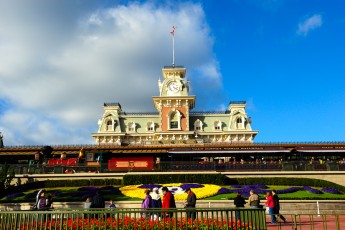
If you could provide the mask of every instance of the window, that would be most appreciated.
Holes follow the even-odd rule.
[[[239,129],[243,129],[244,128],[243,123],[243,121],[241,117],[238,117],[236,120],[236,127]]]
[[[150,121],[152,122],[148,122],[147,125],[147,130],[150,131],[154,131],[155,130],[155,126],[154,122]]]
[[[194,130],[202,130],[203,124],[198,118],[194,123]]]
[[[106,124],[106,130],[108,131],[112,131],[113,129],[113,124],[112,120],[108,120]]]
[[[131,132],[135,132],[136,124],[133,122],[129,122],[128,125],[128,131]]]
[[[169,129],[179,129],[181,128],[180,123],[181,115],[179,111],[177,110],[174,110],[170,111],[170,112],[168,116],[169,122]]]
[[[222,125],[221,121],[215,121],[214,125],[214,129],[217,130],[222,130]]]

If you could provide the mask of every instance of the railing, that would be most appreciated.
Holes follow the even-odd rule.
[[[258,142],[250,143],[246,142],[244,143],[238,142],[230,143],[226,142],[222,143],[203,143],[203,145],[227,145],[231,144],[233,145],[240,144],[244,144],[252,146],[261,146],[265,145],[270,146],[279,146],[286,147],[286,145],[345,145],[345,141],[303,141],[277,142],[261,141],[263,142]],[[37,149],[39,150],[45,146],[50,146],[53,148],[75,148],[79,149],[84,148],[97,148],[100,146],[107,146],[103,144],[64,144],[60,145],[52,144],[45,143],[47,144],[37,145],[19,145],[5,146],[2,148],[9,149]],[[131,146],[142,145],[140,144],[131,144]],[[223,113],[225,112],[227,111],[223,111]]]
[[[341,163],[310,164],[304,161],[293,161],[281,163],[245,163],[243,164],[239,163],[235,164],[230,162],[219,164],[216,162],[202,162],[180,161],[163,161],[146,169],[142,168],[138,169],[129,164],[127,168],[125,167],[108,169],[108,164],[104,162],[98,165],[92,166],[86,166],[82,164],[79,164],[75,166],[71,165],[56,165],[38,164],[36,163],[31,165],[27,164],[11,164],[10,168],[14,170],[16,174],[48,174],[52,173],[56,174],[79,173],[77,172],[96,173],[121,172],[146,171],[158,171],[156,172],[165,171],[163,172],[171,171],[219,171],[223,172],[230,171],[345,171],[345,164]]]
[[[145,209],[92,209],[87,210],[83,209],[43,211],[30,211],[0,212],[0,229],[26,229],[31,230],[42,229],[62,229],[66,230],[73,229],[102,229],[106,230],[115,229],[205,229],[241,229],[246,230],[253,229],[262,230],[266,229],[266,218],[264,209],[246,209],[241,209]]]

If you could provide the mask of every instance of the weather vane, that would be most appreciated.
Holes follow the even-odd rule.
[[[174,26],[173,25],[170,31],[170,32],[172,36],[172,66],[174,67],[175,66],[174,61],[174,34],[176,27]]]

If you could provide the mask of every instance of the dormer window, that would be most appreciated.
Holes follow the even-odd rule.
[[[222,125],[221,121],[215,121],[214,124],[214,129],[219,131],[222,130]]]
[[[128,131],[131,132],[135,132],[136,128],[135,130],[136,126],[135,122],[129,122],[128,125]]]
[[[203,124],[198,118],[194,123],[194,130],[196,131],[204,129],[203,128]]]
[[[236,127],[239,129],[243,129],[244,127],[243,123],[243,119],[240,117],[239,116],[236,120]]]
[[[181,123],[180,125],[181,119],[181,115],[179,111],[177,110],[172,110],[168,115],[169,125],[169,129],[173,129],[180,130],[181,128]]]
[[[106,123],[106,130],[109,131],[113,131],[113,124],[112,120],[108,120]]]
[[[147,131],[154,131],[155,130],[155,126],[154,122],[150,121],[152,122],[148,122],[147,125]]]

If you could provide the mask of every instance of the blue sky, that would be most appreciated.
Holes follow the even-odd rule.
[[[191,81],[193,94],[197,95],[196,110],[223,110],[231,100],[247,100],[247,114],[253,119],[252,128],[259,131],[255,141],[264,142],[345,141],[345,60],[345,2],[340,0],[327,1],[317,0],[310,2],[298,0],[150,1],[26,1],[10,1],[0,0],[0,121],[0,130],[3,134],[5,145],[64,144],[86,144],[93,143],[90,133],[97,131],[97,122],[103,113],[102,102],[120,102],[124,111],[154,111],[151,97],[158,94],[157,82],[163,66],[171,64],[171,40],[169,32],[172,25],[177,27],[175,35],[175,64],[186,66],[188,77]]]

